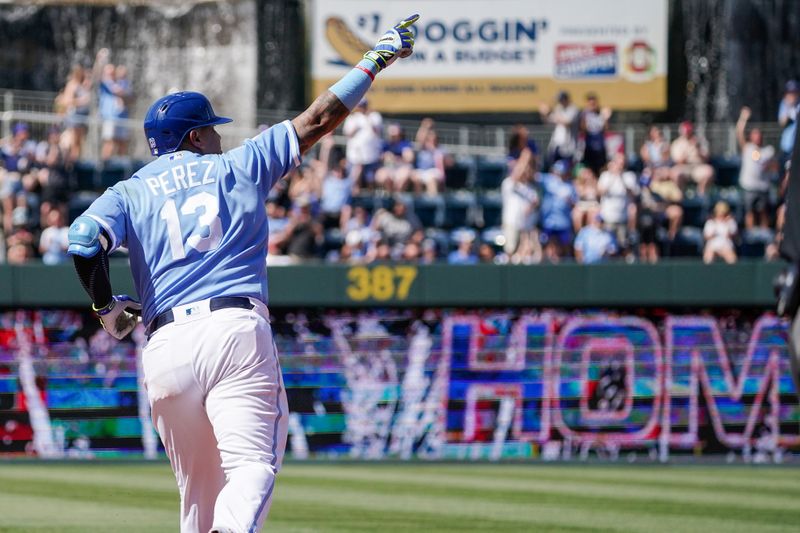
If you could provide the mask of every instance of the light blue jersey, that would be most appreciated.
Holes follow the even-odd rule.
[[[218,296],[250,296],[267,303],[266,259],[268,230],[264,205],[268,192],[277,181],[300,162],[298,138],[290,121],[285,121],[244,142],[242,146],[221,154],[202,155],[187,151],[165,154],[142,168],[129,179],[111,187],[89,207],[85,214],[98,222],[112,238],[110,251],[122,246],[128,247],[133,279],[143,307],[143,323],[148,324],[157,315],[175,306]]]

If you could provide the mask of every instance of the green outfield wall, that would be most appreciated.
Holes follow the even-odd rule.
[[[425,307],[429,306],[484,307],[584,307],[588,306],[621,307],[745,306],[768,307],[773,305],[772,279],[782,268],[782,263],[742,262],[735,265],[716,264],[704,265],[697,261],[666,261],[655,265],[602,264],[590,266],[573,264],[522,266],[477,265],[471,266],[382,264],[365,266],[319,265],[271,267],[269,271],[270,306],[275,307]],[[65,306],[87,306],[87,298],[71,266],[49,266],[37,264],[22,266],[0,265],[0,307]],[[115,293],[135,293],[126,260],[114,260],[110,268]]]

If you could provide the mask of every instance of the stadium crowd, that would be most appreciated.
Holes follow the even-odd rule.
[[[392,260],[424,263],[445,262],[452,264],[500,263],[525,264],[568,261],[594,263],[613,259],[635,262],[654,262],[667,255],[734,262],[742,256],[776,259],[781,235],[785,171],[795,132],[800,86],[791,80],[779,107],[779,121],[783,131],[779,147],[765,146],[760,129],[748,127],[751,111],[743,107],[735,128],[742,159],[735,178],[722,180],[705,138],[688,122],[681,123],[675,133],[653,125],[634,158],[626,158],[623,145],[609,141],[612,112],[591,92],[580,108],[564,90],[551,105],[540,105],[541,121],[553,126],[548,146],[538,147],[523,124],[511,128],[505,160],[478,157],[467,161],[453,156],[440,146],[435,121],[424,118],[412,138],[399,124],[385,121],[364,99],[343,123],[344,147],[328,135],[302,165],[275,186],[266,204],[270,225],[269,264],[286,264],[314,260],[348,263],[367,263]],[[49,265],[66,261],[67,224],[102,187],[125,177],[121,167],[96,179],[114,161],[127,155],[128,131],[114,121],[126,118],[132,94],[124,66],[108,64],[108,54],[101,51],[92,70],[75,68],[56,102],[56,110],[63,114],[63,124],[48,131],[45,139],[32,140],[29,124],[15,123],[10,136],[0,139],[0,208],[2,212],[0,262],[18,264],[39,260]],[[90,103],[95,102],[103,119],[101,161],[90,165],[92,176],[88,180],[80,157]],[[137,167],[128,158],[127,175]]]

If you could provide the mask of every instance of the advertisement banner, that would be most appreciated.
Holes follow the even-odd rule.
[[[290,406],[288,453],[295,459],[323,457],[490,460],[520,458],[548,460],[601,459],[654,462],[679,455],[725,456],[733,462],[795,462],[800,445],[800,408],[788,365],[785,322],[773,315],[736,309],[699,314],[688,313],[551,310],[402,310],[388,309],[339,311],[274,310],[272,323]],[[0,312],[0,455],[45,455],[40,442],[50,441],[49,457],[163,456],[163,450],[152,426],[136,357],[145,342],[141,327],[121,343],[104,332],[90,313],[61,310]]]
[[[579,105],[589,91],[597,93],[601,104],[620,110],[663,110],[666,106],[668,0],[595,2],[583,0],[435,0],[421,4],[421,19],[415,24],[416,44],[414,54],[381,73],[370,93],[370,101],[377,110],[395,112],[533,112],[542,102],[551,103],[560,90],[568,91]],[[378,4],[356,0],[314,0],[310,17],[311,69],[314,96],[322,92],[348,71],[387,29],[410,14],[411,4],[398,0],[386,0]]]

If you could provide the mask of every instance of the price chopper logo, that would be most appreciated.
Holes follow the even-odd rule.
[[[613,77],[617,75],[618,56],[616,44],[561,44],[556,47],[555,56],[555,78],[592,78]]]

